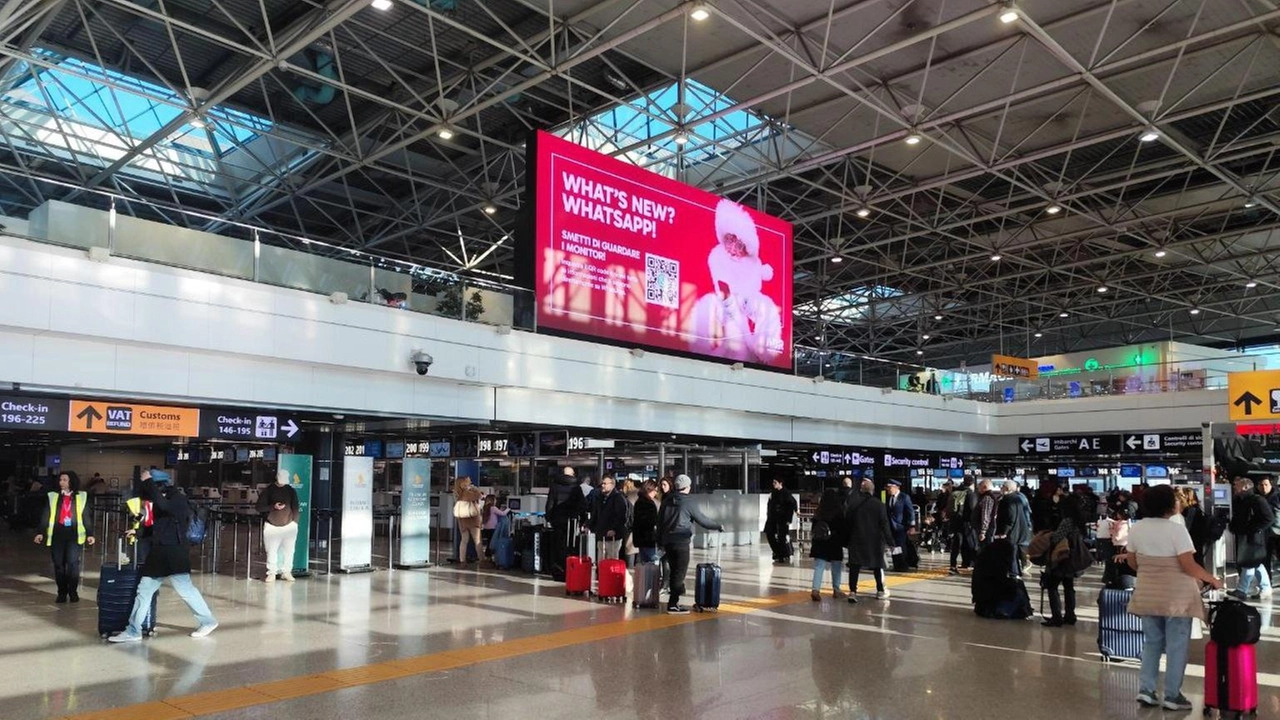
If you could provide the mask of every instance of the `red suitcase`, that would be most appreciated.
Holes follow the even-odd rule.
[[[1256,714],[1258,702],[1256,655],[1256,646],[1251,644],[1228,646],[1210,640],[1206,646],[1204,707],[1206,712],[1214,708],[1222,715],[1233,713],[1237,715]]]
[[[610,603],[621,603],[626,601],[625,581],[627,572],[626,562],[620,559],[602,559],[598,566],[598,584],[597,593],[600,601]]]
[[[566,558],[565,585],[567,595],[585,595],[589,593],[591,585],[593,561],[586,551],[585,544],[586,539],[583,535],[579,541],[580,554]]]

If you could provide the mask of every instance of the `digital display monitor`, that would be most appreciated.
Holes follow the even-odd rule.
[[[533,227],[519,242],[528,269],[520,281],[535,291],[537,327],[631,347],[639,346],[785,369],[792,368],[792,229],[790,223],[540,131],[532,137],[526,162]]]
[[[1074,467],[1059,467],[1057,470],[1057,477],[1064,478],[1073,478],[1077,475]]]
[[[538,457],[563,457],[568,455],[568,433],[564,431],[558,432],[544,432],[538,433]]]
[[[265,461],[273,462],[277,459],[278,451],[276,447],[272,446],[263,449],[262,458]]]
[[[469,435],[461,435],[455,436],[452,440],[452,457],[463,458],[477,458],[479,437],[473,433]]]
[[[538,441],[536,433],[528,432],[523,433],[513,433],[508,435],[507,440],[507,453],[509,457],[535,457],[538,453]]]
[[[383,457],[383,441],[379,439],[375,440],[366,439],[363,444],[363,457],[379,458]]]
[[[932,474],[934,478],[945,478],[949,477],[949,471],[944,469],[935,469]]]
[[[1120,466],[1120,477],[1125,478],[1142,478],[1142,465],[1136,465],[1126,464]]]
[[[1168,478],[1169,474],[1167,466],[1153,465],[1148,465],[1146,468],[1146,478],[1157,478],[1161,479]]]
[[[250,457],[250,448],[239,446],[235,448],[235,461],[238,463],[244,463],[249,461]]]
[[[953,479],[963,479],[965,474],[964,468],[953,468],[949,470],[949,477]]]
[[[429,441],[428,448],[428,456],[431,458],[447,458],[451,456],[453,444],[451,438],[434,438]]]
[[[402,441],[388,441],[385,445],[385,455],[386,459],[403,459],[405,455],[405,443]]]
[[[510,498],[507,502],[507,506],[508,510],[513,511],[521,511],[522,502],[520,498]]]

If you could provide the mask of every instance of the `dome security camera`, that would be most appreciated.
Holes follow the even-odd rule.
[[[418,375],[427,375],[431,366],[434,362],[434,358],[428,353],[419,350],[412,353],[410,359]]]

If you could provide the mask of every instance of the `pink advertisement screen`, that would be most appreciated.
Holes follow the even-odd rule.
[[[626,345],[644,346],[780,368],[791,368],[792,316],[792,229],[790,223],[539,131],[534,162],[535,284],[538,327],[601,338]]]

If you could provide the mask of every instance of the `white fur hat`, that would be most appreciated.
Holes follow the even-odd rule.
[[[724,234],[731,233],[743,242],[750,256],[757,256],[759,251],[759,237],[755,223],[745,208],[727,199],[721,199],[716,208],[715,228],[717,240],[723,242]]]

